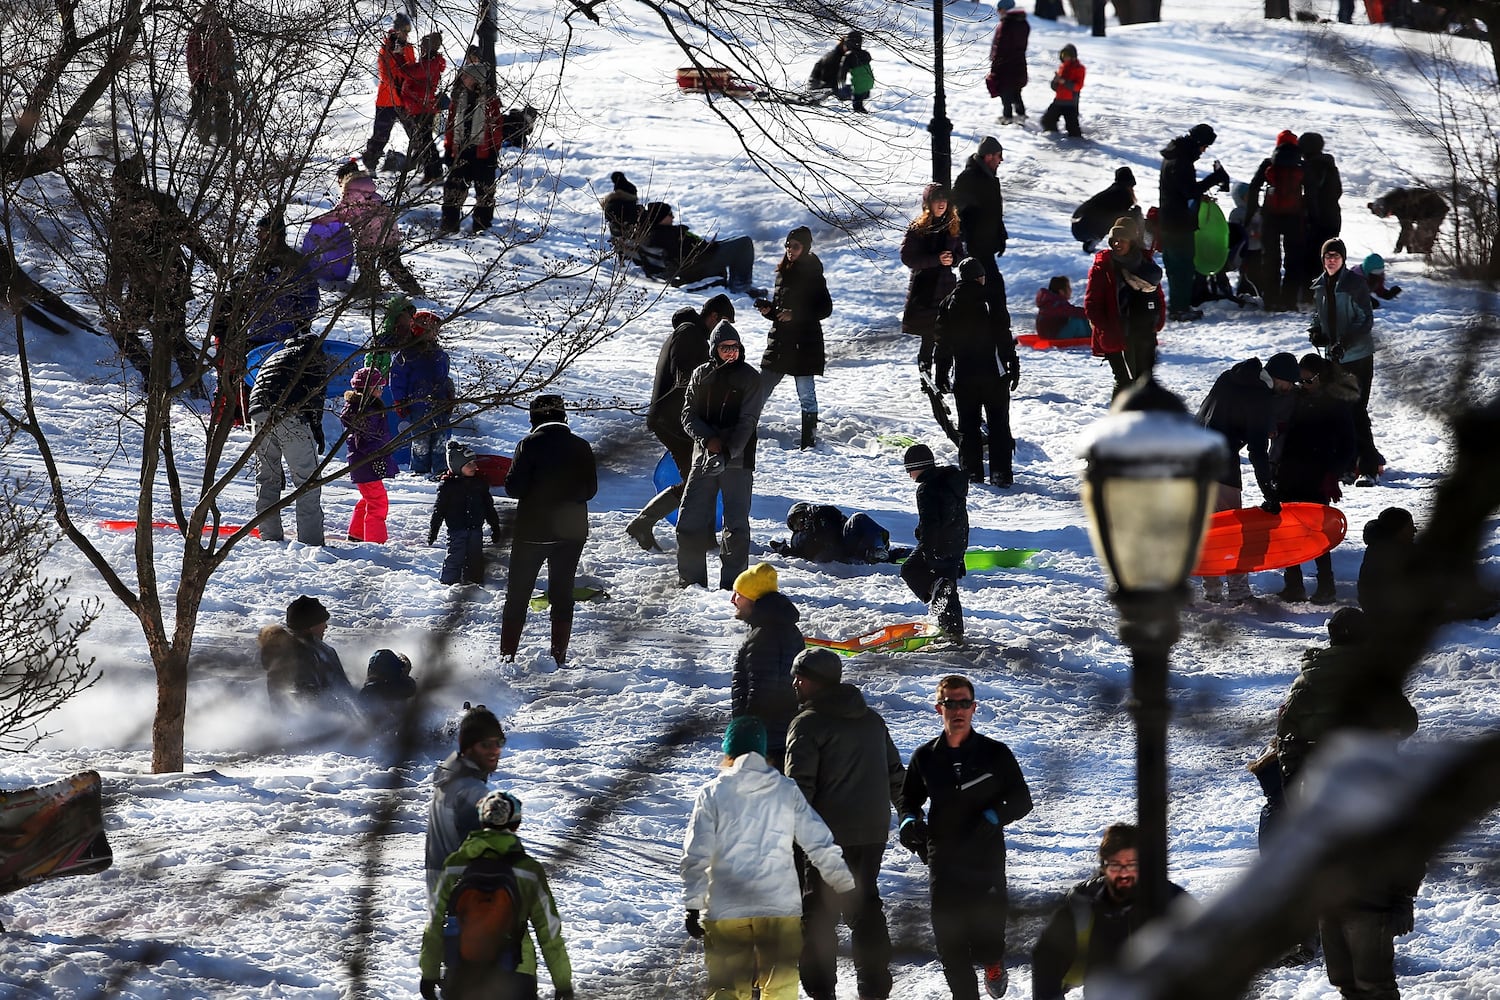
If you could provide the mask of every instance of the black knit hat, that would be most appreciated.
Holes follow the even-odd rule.
[[[1327,623],[1327,628],[1331,643],[1336,646],[1357,643],[1365,638],[1367,630],[1367,617],[1361,609],[1352,607],[1345,607],[1334,613]]]
[[[1199,123],[1189,130],[1188,136],[1199,145],[1204,147],[1211,146],[1216,140],[1217,136],[1215,130],[1208,123]]]
[[[1136,184],[1136,179],[1131,168],[1127,166],[1117,168],[1114,176],[1116,183],[1133,188]]]
[[[498,738],[503,748],[507,738],[502,726],[494,714],[482,705],[467,710],[460,721],[458,733],[459,748],[460,754],[477,743],[490,738]]]
[[[301,595],[289,604],[286,613],[286,624],[289,629],[298,632],[310,629],[329,620],[330,614],[317,598]]]
[[[1325,255],[1329,253],[1336,253],[1342,258],[1347,259],[1347,252],[1346,245],[1342,239],[1335,237],[1324,242],[1321,248],[1320,255]]]
[[[842,676],[842,658],[830,648],[816,647],[802,650],[793,660],[791,671],[794,676],[800,675],[825,684],[839,684]]]
[[[533,429],[545,423],[566,422],[566,409],[563,396],[555,394],[544,394],[536,397],[531,403],[529,408],[530,420]]]
[[[935,467],[935,456],[929,447],[919,443],[906,448],[903,459],[904,468],[909,472]]]
[[[992,136],[986,136],[980,142],[977,150],[978,156],[984,156],[992,154],[999,154],[1003,155],[1003,148],[999,140]]]
[[[705,315],[711,312],[715,314],[722,320],[734,321],[735,317],[735,308],[731,299],[725,293],[718,293],[707,300],[702,309],[702,314]]]

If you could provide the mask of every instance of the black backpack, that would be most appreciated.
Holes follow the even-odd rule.
[[[444,930],[445,964],[450,973],[460,970],[514,970],[519,964],[526,917],[518,882],[514,870],[512,856],[486,853],[470,862],[449,894]]]

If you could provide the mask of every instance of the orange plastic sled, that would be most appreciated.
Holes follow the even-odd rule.
[[[1344,539],[1347,529],[1346,519],[1339,509],[1315,503],[1284,503],[1279,514],[1270,514],[1256,507],[1217,512],[1212,516],[1203,551],[1195,572],[1199,576],[1219,576],[1279,569],[1309,561],[1329,551]]]
[[[891,652],[917,649],[939,637],[939,633],[933,625],[921,622],[904,622],[886,626],[842,640],[835,640],[815,637],[805,638],[807,647],[819,647],[831,649],[845,656],[851,656],[869,650],[879,650]]]
[[[1049,338],[1033,333],[1017,335],[1016,339],[1019,344],[1039,350],[1059,348],[1070,348],[1091,346],[1091,337],[1067,338]]]

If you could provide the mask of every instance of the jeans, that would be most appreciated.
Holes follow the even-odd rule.
[[[802,412],[818,413],[818,404],[816,394],[815,375],[794,375],[793,377]],[[761,374],[762,399],[768,399],[774,389],[786,375],[765,367]]]
[[[256,449],[257,521],[262,513],[280,501],[285,482],[282,466],[284,460],[295,488],[299,488],[314,475],[320,460],[311,428],[300,414],[276,416],[263,411],[252,416],[255,431],[265,430],[265,435]],[[298,541],[310,545],[324,545],[323,513],[320,488],[314,488],[298,496],[295,504]],[[271,541],[284,541],[284,528],[279,511],[259,524],[260,538]]]

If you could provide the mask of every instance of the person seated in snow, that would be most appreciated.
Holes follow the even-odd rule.
[[[1388,507],[1364,526],[1363,535],[1366,549],[1360,566],[1357,583],[1357,597],[1361,608],[1374,620],[1382,620],[1406,606],[1412,598],[1413,583],[1410,577],[1415,550],[1416,528],[1411,513],[1403,507]],[[1450,603],[1447,610],[1447,620],[1457,621],[1468,619],[1488,620],[1500,612],[1500,594],[1495,588],[1475,579],[1470,585],[1461,589],[1462,596]]]
[[[1059,339],[1088,338],[1091,334],[1086,311],[1071,302],[1071,280],[1062,274],[1051,278],[1046,288],[1038,289],[1035,299],[1037,314],[1035,323],[1037,335],[1044,338]]]
[[[613,171],[610,176],[612,188],[609,193],[600,198],[600,205],[610,232],[611,243],[617,253],[627,257],[634,257],[644,234],[646,223],[646,211],[639,199],[637,188],[622,171]]]
[[[1136,180],[1130,166],[1123,166],[1116,169],[1113,182],[1105,189],[1090,197],[1076,209],[1071,219],[1072,235],[1082,243],[1082,252],[1090,254],[1096,253],[1098,243],[1104,239],[1119,217],[1132,214],[1139,218],[1141,211],[1134,192]]]
[[[465,712],[459,722],[457,736],[458,748],[435,767],[432,777],[433,794],[429,805],[425,844],[425,875],[430,904],[435,906],[446,860],[480,824],[476,806],[489,792],[488,779],[497,769],[507,736],[496,716],[483,705],[471,707],[465,702]]]
[[[882,563],[896,559],[889,545],[889,532],[867,514],[860,512],[848,517],[836,506],[798,501],[790,508],[785,522],[793,533],[788,541],[774,540],[769,545],[776,552],[818,562]]]
[[[516,834],[522,819],[522,804],[513,794],[497,790],[486,795],[475,808],[480,826],[446,859],[444,878],[420,948],[420,995],[426,1000],[437,1000],[439,984],[443,1000],[520,1000],[538,997],[537,952],[541,953],[554,986],[554,1000],[574,1000],[571,961],[565,943],[558,909],[543,866],[526,853]],[[492,927],[481,901],[477,912],[463,899],[465,871],[476,864],[508,873],[517,894],[514,911],[503,914],[506,920]],[[488,942],[498,954],[486,961],[466,952],[477,943],[481,951]],[[491,886],[482,883],[467,892],[483,896]]]
[[[266,672],[267,689],[273,711],[278,715],[293,714],[306,708],[319,707],[351,716],[358,716],[353,690],[336,651],[324,639],[330,614],[317,598],[301,595],[288,605],[284,622],[266,626],[261,630],[258,640],[261,663]]]
[[[645,245],[659,253],[664,270],[659,277],[675,285],[690,284],[716,278],[728,285],[731,293],[748,295],[754,298],[765,297],[766,291],[753,285],[754,243],[750,236],[739,236],[724,240],[713,238],[705,240],[676,222],[672,207],[664,202],[652,202],[646,207],[648,229]]]
[[[1400,285],[1386,285],[1385,263],[1382,256],[1376,253],[1371,253],[1365,257],[1362,263],[1351,268],[1353,272],[1362,275],[1365,279],[1370,295],[1377,297],[1370,300],[1372,310],[1381,307],[1377,299],[1388,301],[1397,297],[1403,291]]]
[[[368,662],[365,683],[357,694],[358,702],[366,717],[381,731],[394,733],[417,689],[416,682],[411,676],[412,664],[405,654],[382,648],[373,653]]]

